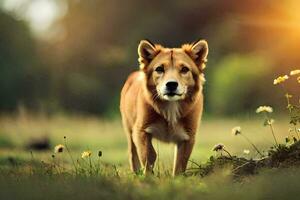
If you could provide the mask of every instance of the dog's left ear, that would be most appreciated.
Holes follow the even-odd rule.
[[[138,51],[140,67],[142,69],[151,62],[154,58],[159,52],[159,51],[153,43],[148,40],[141,40],[138,47]]]
[[[208,51],[209,51],[207,42],[204,40],[199,40],[193,43],[194,44],[189,45],[189,48],[185,48],[186,53],[188,53],[194,61],[196,65],[200,67],[202,69],[205,67],[201,65],[205,65],[205,63],[207,60]]]

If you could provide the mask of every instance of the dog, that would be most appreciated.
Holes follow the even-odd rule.
[[[130,74],[121,91],[120,108],[123,127],[126,133],[128,141],[129,159],[131,170],[136,173],[142,168],[144,174],[152,173],[156,158],[156,153],[152,143],[152,137],[161,141],[175,144],[173,175],[177,175],[182,174],[185,170],[195,142],[195,136],[202,116],[203,104],[203,85],[205,81],[203,71],[206,65],[208,52],[208,43],[204,40],[199,40],[193,43],[181,45],[181,48],[166,48],[158,44],[154,44],[148,40],[141,40],[138,46],[138,51],[140,70]]]

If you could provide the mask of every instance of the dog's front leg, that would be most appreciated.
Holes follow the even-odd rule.
[[[175,148],[174,157],[173,176],[183,173],[186,169],[189,158],[192,152],[192,151],[195,141],[194,137],[190,137],[189,140],[185,141],[181,141],[176,144]]]
[[[133,140],[136,146],[137,151],[141,166],[142,166],[144,170],[144,174],[151,173],[153,173],[154,164],[156,159],[156,153],[154,148],[152,144],[152,136],[148,133],[142,130],[135,130],[133,133]]]

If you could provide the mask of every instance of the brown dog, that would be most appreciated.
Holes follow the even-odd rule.
[[[206,41],[202,40],[196,42],[192,44],[186,44],[179,48],[165,48],[159,45],[155,45],[146,40],[142,40],[138,47],[140,70],[131,74],[128,78],[121,92],[121,98],[120,107],[123,125],[128,137],[129,158],[131,169],[136,173],[142,166],[144,169],[144,173],[152,172],[156,158],[156,153],[151,142],[153,137],[165,142],[171,142],[176,144],[175,151],[173,171],[173,175],[184,172],[195,142],[195,135],[201,118],[203,106],[203,101],[202,86],[205,81],[203,71],[208,53],[208,46]]]

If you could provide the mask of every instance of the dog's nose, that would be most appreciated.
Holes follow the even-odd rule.
[[[170,91],[175,91],[176,90],[178,86],[178,82],[174,81],[170,81],[166,83],[167,90]]]

